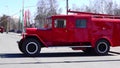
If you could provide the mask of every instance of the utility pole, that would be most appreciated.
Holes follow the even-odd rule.
[[[68,16],[68,12],[69,8],[68,10],[69,7],[68,0],[66,0],[66,13]]]
[[[8,15],[7,17],[7,21],[6,30],[7,35],[9,31],[9,25],[10,21],[9,23],[10,19]]]
[[[22,32],[24,33],[25,32],[24,27],[24,0],[23,0],[22,5]]]
[[[7,19],[6,30],[7,35],[9,31],[9,16],[7,16]],[[8,10],[9,12],[8,6],[6,6],[7,11],[8,9],[7,13],[9,13]]]

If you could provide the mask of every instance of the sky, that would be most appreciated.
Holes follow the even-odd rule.
[[[4,14],[11,16],[14,16],[12,15],[17,16],[21,14],[19,13],[22,8],[22,6],[23,0],[0,0],[0,16],[2,16]],[[36,10],[36,5],[38,0],[24,0],[25,11],[26,10],[28,10],[29,9],[31,13],[31,14],[35,12]],[[26,7],[27,7],[27,8],[26,9]],[[28,9],[28,7],[29,7],[29,8]]]
[[[0,16],[2,16],[4,14],[12,16],[12,15],[17,16],[19,15],[19,11],[23,8],[22,7],[23,0],[0,0]],[[25,10],[28,10],[29,9],[31,13],[31,15],[34,15],[36,12],[37,4],[38,0],[24,0],[24,4]],[[65,0],[58,0],[59,2],[60,7],[63,9],[62,13],[66,13],[65,12],[66,3]],[[74,0],[70,0],[69,1],[69,3],[75,3],[74,1]],[[81,0],[82,2],[82,3],[86,3],[87,0]],[[76,0],[75,0],[76,2],[77,3],[79,3],[80,0]],[[31,6],[33,7],[30,7]],[[26,9],[26,7],[27,7],[27,8]],[[28,7],[29,7],[29,8],[28,9]]]
[[[0,16],[2,16],[4,14],[11,16],[15,15],[13,16],[15,17],[19,17],[20,15],[19,11],[23,8],[22,7],[23,0],[0,0]],[[38,0],[24,0],[25,11],[26,10],[30,9],[28,10],[31,12],[31,16],[34,17],[35,14],[37,10],[36,11],[37,7],[37,4]],[[71,7],[72,9],[73,4],[76,4],[76,6],[89,5],[89,0],[69,0],[69,7]],[[66,0],[58,0],[59,6],[61,9],[62,7],[62,12],[64,15],[66,11],[65,7],[66,9]],[[120,0],[117,0],[117,2],[120,2]]]

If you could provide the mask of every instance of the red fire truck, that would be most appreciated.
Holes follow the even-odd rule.
[[[48,28],[40,29],[42,28],[27,28],[25,33],[23,33],[23,37],[18,43],[19,48],[22,53],[28,56],[38,56],[41,50],[41,48],[46,47],[69,47],[75,50],[83,50],[83,52],[91,54],[100,55],[104,55],[108,54],[109,50],[110,50],[110,46],[114,47],[119,46],[120,46],[120,17],[118,16],[109,15],[103,14],[99,14],[83,12],[70,11],[70,10],[68,11],[74,14],[64,15],[56,15],[49,18],[49,20],[47,17],[49,24],[50,24]]]

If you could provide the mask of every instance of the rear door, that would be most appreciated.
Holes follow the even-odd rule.
[[[77,18],[75,21],[75,36],[76,42],[87,42],[88,40],[88,19],[84,18]]]

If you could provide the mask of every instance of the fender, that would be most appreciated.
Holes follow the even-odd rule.
[[[105,39],[109,42],[112,47],[113,45],[113,44],[110,38],[109,38],[105,36],[101,37],[100,37],[96,39],[93,39],[91,45],[92,43],[92,47],[95,47],[96,42],[101,39]]]
[[[44,44],[42,45],[45,45],[47,48],[48,46],[38,35],[34,34],[26,34],[25,33],[24,38],[32,36],[37,37],[39,40],[40,41]]]
[[[102,39],[104,39],[108,40],[108,41],[112,47],[113,45],[112,40],[109,38],[105,36],[103,36]]]

